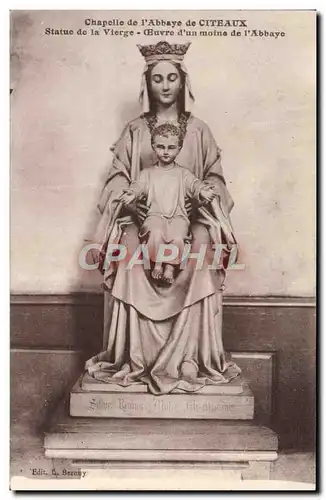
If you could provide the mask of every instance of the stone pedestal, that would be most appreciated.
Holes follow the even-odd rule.
[[[146,475],[155,470],[160,475],[169,477],[169,470],[191,471],[195,474],[214,475],[221,480],[235,479],[269,479],[272,463],[277,459],[278,437],[265,423],[270,421],[272,405],[270,404],[272,391],[273,359],[271,355],[262,357],[261,353],[253,353],[249,360],[255,370],[243,370],[246,375],[253,373],[254,396],[250,388],[251,382],[245,382],[239,377],[227,385],[206,387],[198,392],[189,394],[179,391],[164,396],[155,396],[147,392],[147,387],[142,384],[124,387],[101,383],[86,375],[79,378],[72,390],[68,399],[61,403],[46,430],[44,444],[46,456],[58,463],[64,462],[75,468],[101,474],[113,472],[133,477],[139,471]]]
[[[70,417],[69,412],[69,402],[62,402],[45,435],[45,453],[47,457],[57,460],[65,459],[70,461],[71,465],[83,469],[95,468],[104,469],[124,469],[128,470],[143,469],[195,469],[208,470],[215,469],[228,476],[232,470],[240,478],[268,478],[272,464],[277,458],[278,439],[274,432],[252,420],[247,421],[180,419],[140,419],[94,418]]]
[[[139,391],[142,386],[135,385],[124,388],[117,392],[119,386],[115,386],[115,391],[111,393],[110,384],[98,383],[88,383],[88,376],[86,388],[84,382],[85,377],[83,375],[77,382],[70,393],[70,415],[76,417],[132,418],[187,419],[226,419],[243,420],[252,419],[254,415],[254,397],[249,387],[238,378],[233,384],[226,384],[222,386],[210,386],[195,393],[173,393],[166,395],[157,396]],[[131,392],[137,388],[137,392]]]

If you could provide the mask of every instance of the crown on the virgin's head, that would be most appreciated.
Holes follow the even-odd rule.
[[[190,45],[190,42],[183,44],[170,44],[165,41],[161,41],[156,44],[148,45],[136,45],[145,59],[147,63],[155,62],[162,60],[173,60],[182,61]]]

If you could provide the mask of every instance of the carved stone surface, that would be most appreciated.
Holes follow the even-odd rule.
[[[211,419],[237,419],[244,420],[254,418],[254,397],[249,387],[245,385],[242,394],[199,394],[195,393],[171,394],[160,396],[155,396],[151,394],[123,393],[96,391],[86,391],[81,388],[81,377],[73,387],[70,396],[70,415],[75,417],[138,418]]]

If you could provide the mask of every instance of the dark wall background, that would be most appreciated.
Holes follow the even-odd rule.
[[[315,446],[315,433],[316,341],[315,337],[316,321],[314,302],[310,299],[290,298],[226,297],[224,301],[224,344],[228,351],[276,352],[276,377],[274,390],[275,402],[274,428],[280,436],[280,449],[313,450]],[[12,402],[16,398],[25,398],[27,412],[30,398],[38,401],[37,406],[33,405],[36,419],[41,422],[56,404],[83,365],[84,360],[101,349],[103,316],[103,296],[94,294],[72,294],[51,296],[31,295],[27,296],[19,295],[12,296],[11,315],[11,345],[12,349],[11,374],[11,390]],[[38,385],[27,383],[31,379],[40,381]],[[19,414],[11,417],[19,420]]]

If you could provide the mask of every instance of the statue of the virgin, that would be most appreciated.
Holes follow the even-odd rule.
[[[189,77],[183,61],[189,45],[170,44],[164,41],[155,45],[138,46],[146,62],[142,76],[140,96],[143,113],[128,123],[112,149],[113,159],[98,205],[100,217],[94,240],[102,250],[97,256],[103,273],[103,285],[105,289],[105,307],[103,351],[87,361],[86,368],[90,375],[103,383],[127,386],[134,384],[146,384],[150,392],[157,395],[169,393],[176,389],[193,393],[208,385],[226,384],[241,372],[236,364],[227,360],[222,341],[222,298],[229,248],[236,244],[229,216],[233,203],[222,172],[221,153],[208,126],[189,111],[194,100]],[[132,208],[119,210],[119,197],[142,170],[155,164],[155,155],[151,146],[151,130],[166,121],[179,127],[183,140],[183,146],[177,158],[178,165],[188,169],[201,180],[214,185],[219,194],[210,207],[188,205],[191,224],[191,254],[199,254],[204,244],[213,249],[222,245],[226,248],[222,266],[211,266],[206,260],[198,270],[194,259],[180,272],[170,287],[159,286],[145,267],[140,265],[129,267],[126,258],[106,267],[101,265],[109,243],[114,241],[126,246],[129,256],[140,246],[139,230],[146,213],[146,204],[140,203]]]

